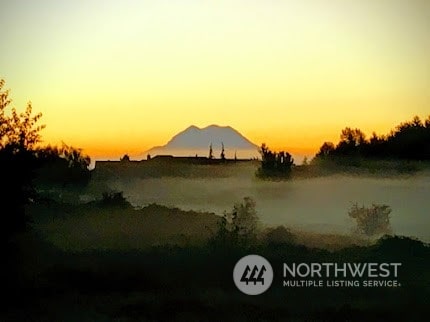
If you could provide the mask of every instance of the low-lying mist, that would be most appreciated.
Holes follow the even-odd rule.
[[[424,241],[430,242],[430,173],[420,173],[414,176],[394,178],[376,178],[340,175],[325,177],[277,182],[257,180],[254,176],[253,167],[238,167],[237,171],[232,171],[227,177],[193,178],[166,177],[160,178],[123,178],[109,179],[107,183],[110,189],[121,191],[134,206],[139,207],[152,203],[178,207],[185,210],[208,211],[220,214],[231,209],[233,204],[239,201],[245,196],[251,197],[256,201],[258,213],[262,223],[269,226],[283,225],[320,232],[350,233],[354,225],[347,213],[349,208],[355,203],[369,205],[373,203],[389,205],[392,209],[391,224],[395,234],[417,237]]]

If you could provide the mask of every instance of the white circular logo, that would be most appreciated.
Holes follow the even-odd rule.
[[[271,265],[264,257],[257,255],[247,255],[239,260],[236,264],[233,271],[233,281],[240,291],[248,295],[258,295],[263,293],[271,286],[273,279],[273,270]]]

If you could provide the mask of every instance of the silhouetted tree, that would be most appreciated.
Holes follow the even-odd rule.
[[[341,155],[346,156],[356,155],[360,153],[360,149],[366,142],[365,138],[365,134],[359,129],[354,129],[347,127],[341,131],[340,140],[336,148],[336,153]]]
[[[6,108],[10,105],[9,90],[4,90],[4,80],[0,80],[0,172],[1,176],[0,189],[0,204],[8,211],[3,212],[3,222],[0,229],[0,238],[8,239],[17,232],[22,231],[28,222],[25,212],[25,205],[36,200],[37,196],[33,180],[37,177],[38,182],[48,183],[59,182],[63,183],[88,182],[90,175],[88,167],[90,163],[89,157],[82,154],[81,150],[63,144],[60,148],[48,146],[43,148],[36,146],[41,141],[40,132],[45,126],[36,124],[41,117],[41,112],[33,116],[31,103],[28,103],[24,112],[19,113],[12,107],[10,115],[6,114]]]
[[[309,162],[307,156],[305,156],[302,162],[302,165],[306,165],[304,166],[309,165]]]
[[[64,186],[69,184],[76,185],[85,185],[90,181],[91,174],[89,167],[91,161],[89,157],[83,154],[82,150],[66,145],[64,142],[61,147],[51,146],[49,145],[35,150],[35,154],[39,165],[38,174],[36,182],[43,184],[60,184]]]
[[[0,238],[7,240],[17,232],[25,229],[28,219],[25,214],[24,206],[32,200],[35,196],[35,192],[32,181],[37,164],[34,152],[34,147],[40,140],[40,131],[45,127],[36,125],[42,114],[32,115],[32,105],[28,102],[25,112],[19,113],[13,107],[10,115],[6,115],[6,108],[10,105],[9,90],[4,90],[5,81],[0,79],[0,170],[1,174],[0,191],[0,202],[2,209],[3,220],[0,231]]]
[[[362,156],[367,157],[381,158],[385,156],[386,154],[386,150],[387,142],[385,137],[383,136],[379,136],[374,132],[373,131],[372,135],[369,140],[364,146],[362,150]]]
[[[221,160],[225,161],[226,157],[225,159],[224,145],[222,141],[221,145],[222,143],[222,148],[220,156]]]
[[[387,137],[387,151],[390,156],[401,159],[424,160],[430,160],[430,128],[426,126],[426,122],[423,123],[417,115],[411,121],[402,123]]]
[[[124,156],[120,158],[120,161],[125,162],[131,161],[130,160],[130,158],[128,154],[125,154]]]
[[[287,152],[283,151],[277,152],[272,152],[264,142],[260,147],[259,152],[261,155],[261,165],[256,174],[261,177],[287,177],[291,174],[291,169],[294,163],[292,156]]]
[[[346,143],[344,144],[358,146],[365,143],[365,134],[359,129],[352,129],[348,127],[347,127],[341,131],[340,140],[341,143]]]
[[[331,142],[324,142],[322,146],[320,147],[319,151],[316,155],[316,157],[321,158],[325,158],[329,157],[335,150],[335,147],[333,143]]]
[[[10,148],[15,154],[24,151],[28,151],[33,149],[36,144],[40,142],[40,136],[39,132],[46,126],[44,125],[36,126],[36,124],[43,114],[39,113],[32,116],[32,107],[31,102],[28,103],[25,112],[21,113],[18,113],[15,108],[12,108],[10,117],[5,114],[5,110],[11,102],[9,98],[9,90],[3,90],[5,82],[4,80],[0,80],[0,149]]]
[[[430,129],[430,114],[425,121],[424,126],[425,124],[426,129]]]
[[[261,168],[264,170],[271,170],[275,168],[276,160],[276,154],[269,150],[269,147],[264,143],[260,146],[259,152],[261,155]]]
[[[213,153],[212,142],[209,147],[209,157],[208,155],[209,159],[213,159]]]

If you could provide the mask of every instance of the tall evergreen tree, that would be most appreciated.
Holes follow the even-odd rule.
[[[212,142],[209,147],[209,159],[213,159],[213,153]]]
[[[224,145],[222,141],[222,146],[221,155],[220,153],[221,160],[225,161],[226,157],[225,159],[225,154]]]

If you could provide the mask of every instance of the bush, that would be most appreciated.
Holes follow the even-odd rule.
[[[293,234],[289,229],[284,226],[277,226],[279,227],[269,228],[267,231],[264,237],[265,242],[270,245],[277,245],[290,244],[294,243],[295,239],[294,235]]]
[[[132,206],[130,204],[123,195],[123,192],[111,191],[113,192],[106,192],[102,193],[102,199],[100,202],[101,205],[105,207],[110,207],[127,208]]]
[[[351,208],[348,213],[349,217],[354,218],[357,224],[356,229],[358,233],[367,236],[367,237],[378,236],[391,233],[390,217],[389,217],[392,211],[388,205],[382,205],[374,204],[370,207],[361,206],[360,208],[356,203]]]

